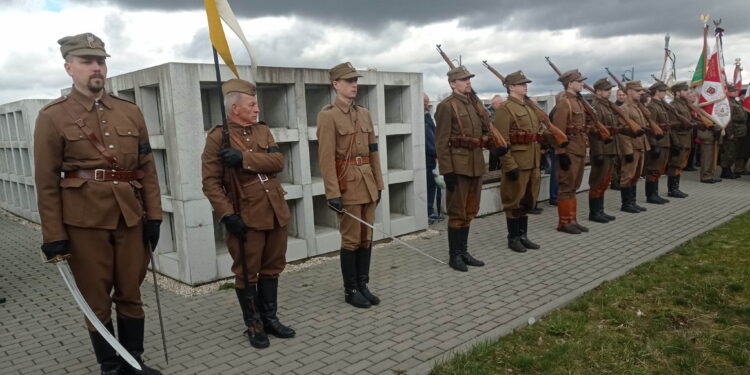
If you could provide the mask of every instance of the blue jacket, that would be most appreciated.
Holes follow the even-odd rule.
[[[425,141],[426,159],[428,163],[430,162],[435,163],[435,159],[437,158],[435,136],[436,126],[429,112],[425,112],[424,116],[425,120]]]

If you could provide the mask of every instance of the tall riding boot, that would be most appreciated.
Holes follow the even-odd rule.
[[[621,187],[620,193],[621,197],[621,211],[629,213],[638,213],[641,211],[635,207],[631,201],[630,197],[631,193],[630,191],[633,187]]]
[[[123,347],[131,354],[141,367],[140,371],[132,367],[123,360],[121,373],[127,375],[161,375],[161,372],[145,365],[141,357],[144,351],[144,338],[145,318],[127,318],[118,316],[117,320],[118,338]]]
[[[674,178],[676,178],[676,191],[680,194],[681,194],[683,198],[685,198],[689,196],[689,194],[685,193],[680,190],[681,176],[682,175],[678,175]]]
[[[581,232],[578,228],[574,223],[571,215],[572,215],[574,208],[573,203],[575,199],[567,199],[563,200],[558,200],[558,212],[559,220],[557,229],[558,231],[570,234],[580,234]]]
[[[654,182],[654,194],[657,199],[661,202],[661,204],[669,203],[670,202],[669,200],[664,198],[659,195],[659,180],[658,180]]]
[[[631,187],[630,194],[630,199],[632,203],[632,205],[640,211],[643,212],[647,211],[647,209],[637,204],[637,185],[635,185]]]
[[[646,180],[645,184],[645,188],[646,198],[647,203],[656,204],[664,204],[656,197],[655,187],[658,182],[655,182]]]
[[[602,215],[601,207],[599,205],[600,201],[598,200],[601,198],[593,198],[589,197],[589,220],[600,223],[607,223],[610,221]]]
[[[97,361],[100,365],[101,375],[119,375],[122,367],[122,363],[119,358],[117,353],[98,331],[89,331],[89,334]],[[114,331],[112,321],[104,325],[109,332],[114,335]]]
[[[370,291],[368,287],[369,279],[369,271],[371,259],[371,246],[366,248],[361,248],[356,252],[357,286],[361,294],[373,305],[377,305],[380,303],[380,299]]]
[[[583,232],[589,232],[588,228],[578,223],[577,218],[577,199],[575,198],[571,200],[573,201],[572,206],[570,217],[571,215],[573,225],[580,231]]]
[[[520,235],[520,241],[523,246],[529,249],[540,249],[540,245],[537,244],[529,240],[527,236],[528,230],[528,216],[524,215],[517,219],[519,224],[519,228],[518,232]]]
[[[255,300],[258,298],[257,293],[256,284],[248,284],[247,288],[234,288],[243,314],[243,319],[247,329],[245,332],[248,336],[250,344],[256,348],[265,348],[271,345],[264,330],[262,321]]]
[[[264,331],[279,338],[291,338],[295,336],[295,331],[281,323],[277,316],[278,305],[277,301],[278,289],[278,278],[259,279],[257,286],[258,296],[257,301],[257,305],[264,328]]]
[[[371,303],[359,290],[357,286],[357,256],[356,251],[347,250],[342,248],[340,252],[340,261],[345,293],[345,301],[353,306],[360,308],[367,308],[371,307]]]
[[[608,214],[604,212],[604,197],[599,197],[597,206],[598,206],[600,214],[605,218],[610,221],[612,221],[616,219],[616,217]]]
[[[678,198],[686,198],[687,194],[684,193],[679,190],[679,186],[680,176],[679,175],[675,176],[668,176],[667,185],[668,183],[668,196]]]
[[[520,238],[520,232],[519,228],[520,224],[520,218],[510,218],[506,217],[506,221],[508,233],[507,240],[508,238],[508,248],[513,251],[522,253],[527,251],[525,246],[521,243]]]
[[[460,241],[462,250],[461,257],[467,266],[481,267],[485,265],[485,263],[475,258],[469,254],[468,249],[468,239],[470,232],[470,227],[469,226],[460,228],[461,237]]]
[[[462,254],[463,253],[461,228],[453,228],[449,226],[448,229],[449,255],[449,266],[457,271],[466,272],[469,270],[463,259]]]

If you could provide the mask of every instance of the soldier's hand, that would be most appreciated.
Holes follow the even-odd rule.
[[[664,134],[663,133],[661,134],[657,134],[654,136],[656,140],[660,140],[664,138]]]
[[[624,157],[626,163],[630,163],[634,162],[634,154],[630,153],[631,154],[626,154]]]
[[[378,190],[378,197],[376,201],[376,205],[379,204],[380,201],[382,196],[382,190]]]
[[[507,172],[506,171],[506,175],[510,180],[515,181],[519,178],[520,174],[520,170],[517,168],[515,168],[511,170]]]
[[[226,230],[231,234],[239,238],[244,238],[247,228],[245,224],[242,220],[240,216],[236,214],[225,215],[221,222],[225,225]]]
[[[156,249],[160,236],[160,230],[161,220],[147,220],[144,224],[143,230],[144,230],[143,236],[143,240],[145,247],[150,245],[150,249],[152,252]]]
[[[676,145],[672,145],[670,148],[672,155],[676,156],[677,155],[682,151],[683,147],[675,144]]]
[[[454,189],[457,182],[457,176],[453,173],[447,173],[443,175],[446,187],[447,190],[452,192]]]
[[[643,136],[646,132],[644,131],[646,130],[640,129],[635,133],[635,137]]]
[[[508,151],[508,147],[504,147],[500,146],[502,147],[496,147],[494,150],[497,156],[500,157],[505,155]]]
[[[653,158],[657,158],[660,156],[660,152],[659,147],[653,147],[647,152],[649,152],[649,156]]]
[[[219,152],[219,156],[223,159],[222,160],[225,166],[232,167],[237,167],[242,165],[243,157],[242,152],[236,149],[232,148],[224,148]]]
[[[572,163],[570,158],[567,154],[563,153],[564,154],[559,154],[557,155],[558,161],[560,165],[560,168],[565,171],[569,170]]]
[[[592,161],[594,165],[600,166],[604,164],[605,159],[604,155],[597,155],[593,157]]]
[[[328,199],[328,207],[337,212],[337,213],[341,213],[343,210],[343,201],[341,197],[337,197],[337,198]]]
[[[42,244],[41,248],[45,255],[48,261],[59,255],[61,256],[69,254],[70,250],[68,240],[61,240]]]
[[[714,130],[713,132],[714,140],[719,140],[721,137],[721,131],[720,129],[718,130]]]

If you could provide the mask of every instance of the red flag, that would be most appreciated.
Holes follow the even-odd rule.
[[[741,92],[742,88],[742,70],[740,59],[736,59],[735,62],[735,67],[733,75],[733,82],[737,88],[737,92]]]
[[[713,119],[717,124],[723,128],[729,123],[730,117],[730,111],[729,102],[726,93],[726,76],[722,65],[720,33],[717,31],[715,47],[713,52],[710,56],[700,93],[699,104]]]

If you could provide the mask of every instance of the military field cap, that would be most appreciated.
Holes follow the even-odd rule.
[[[448,79],[451,82],[457,80],[459,80],[468,78],[472,78],[476,75],[470,73],[466,68],[465,66],[459,66],[452,69],[447,73]]]
[[[737,88],[735,84],[731,83],[730,82],[727,86],[727,91],[730,92],[736,92],[737,90]]]
[[[256,86],[252,83],[248,81],[240,79],[233,78],[225,82],[222,86],[222,94],[226,96],[228,94],[232,92],[237,92],[246,94],[251,95],[256,95]]]
[[[641,81],[637,80],[630,80],[632,81],[628,81],[625,85],[625,89],[628,90],[633,90],[638,91],[643,90],[643,88],[641,84]]]
[[[526,83],[531,83],[532,81],[525,76],[523,72],[519,70],[519,71],[514,72],[509,74],[505,76],[505,82],[504,82],[506,86],[511,85],[518,85]]]
[[[575,81],[582,81],[588,78],[583,76],[578,70],[579,69],[574,69],[564,72],[558,79],[561,83],[566,84]]]
[[[111,57],[106,52],[103,41],[98,37],[91,33],[84,33],[73,36],[67,36],[58,40],[61,53],[64,59],[67,55],[80,56],[94,56]]]
[[[657,80],[656,82],[649,87],[649,91],[653,92],[658,91],[665,91],[669,88],[668,87],[664,82],[660,81]]]
[[[671,90],[673,92],[677,92],[683,90],[688,90],[689,88],[687,82],[683,81],[679,82],[678,82],[672,85]]]
[[[602,90],[607,91],[605,90],[610,90],[615,86],[606,78],[601,78],[595,82],[593,86],[595,90]]]
[[[358,77],[362,77],[353,66],[350,62],[345,62],[335,66],[329,70],[329,76],[331,82],[342,79],[348,79]]]

